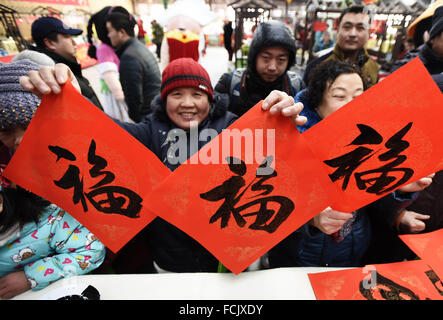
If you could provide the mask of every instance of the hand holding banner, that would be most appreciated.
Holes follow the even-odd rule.
[[[231,271],[238,274],[292,232],[305,223],[314,215],[326,208],[330,200],[329,196],[333,191],[333,187],[322,168],[322,164],[313,156],[305,142],[290,120],[280,115],[274,116],[268,112],[264,112],[259,103],[240,119],[206,145],[185,164],[176,169],[166,180],[153,191],[148,199],[157,214],[198,241],[227,267]],[[245,148],[235,148],[236,142],[239,146],[243,140]],[[263,141],[271,141],[264,150]]]
[[[81,96],[69,82],[64,86],[62,94],[45,96],[42,101],[25,133],[24,138],[4,173],[6,177],[17,184],[54,203],[68,212],[98,237],[107,247],[116,252],[150,222],[155,218],[145,199],[152,187],[164,179],[170,172],[158,159],[155,155],[115,123],[101,111]]]
[[[441,146],[443,130],[439,119],[443,119],[443,96],[420,60],[417,58],[406,65],[338,110],[303,134],[313,151],[326,166],[329,176],[336,186],[338,193],[332,208],[345,212],[351,212],[406,184],[427,176],[443,166],[443,150]],[[419,83],[420,89],[416,90]]]

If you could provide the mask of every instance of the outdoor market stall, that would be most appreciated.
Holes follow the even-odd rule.
[[[244,29],[246,21],[252,22],[255,27],[260,23],[270,19],[270,11],[278,6],[268,0],[236,0],[227,4],[235,10],[235,20],[234,43],[234,49],[235,65],[237,68],[246,66],[246,63],[248,51],[247,46],[243,47],[244,43],[245,31]],[[250,30],[249,33],[251,36],[254,30]]]
[[[32,42],[31,31],[31,26],[34,21],[40,17],[47,16],[58,18],[70,26],[84,30],[87,25],[89,18],[91,14],[84,9],[74,7],[63,12],[50,6],[35,5],[22,8],[26,11],[20,11],[0,4],[0,16],[1,20],[0,29],[0,49],[3,49],[0,53],[0,62],[10,62],[14,56],[23,50],[27,49]],[[96,63],[97,61],[87,56],[88,44],[84,37],[85,31],[82,36],[76,37],[74,39],[77,45],[77,58],[83,69]]]

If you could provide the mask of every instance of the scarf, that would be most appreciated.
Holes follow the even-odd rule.
[[[240,90],[240,98],[241,106],[247,110],[248,110],[255,105],[260,101],[264,99],[274,90],[278,90],[286,92],[288,94],[290,94],[289,84],[286,76],[286,72],[276,80],[273,82],[266,82],[262,80],[255,70],[253,71],[245,70],[245,84],[242,84]]]

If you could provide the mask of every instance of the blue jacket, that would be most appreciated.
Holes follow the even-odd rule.
[[[370,243],[371,235],[371,227],[369,218],[369,214],[373,212],[382,215],[391,216],[393,212],[400,210],[410,203],[410,197],[404,200],[398,197],[392,195],[388,195],[358,210],[354,214],[354,220],[352,224],[348,226],[348,233],[341,242],[335,242],[333,238],[329,235],[325,234],[308,222],[294,232],[272,249],[269,253],[269,259],[270,267],[288,267],[301,266],[318,267],[322,266],[337,267],[356,267],[361,266],[361,261]],[[315,111],[307,107],[307,102],[305,98],[306,89],[298,93],[294,100],[297,102],[302,102],[305,106],[301,114],[308,118],[307,123],[302,126],[297,126],[298,130],[302,133],[322,120]]]
[[[25,224],[18,233],[8,238],[7,242],[0,246],[0,278],[12,272],[23,271],[31,283],[31,289],[36,290],[44,288],[53,282],[65,277],[86,274],[100,266],[105,256],[105,246],[91,233],[70,215],[51,203],[42,213],[37,224],[33,222]]]

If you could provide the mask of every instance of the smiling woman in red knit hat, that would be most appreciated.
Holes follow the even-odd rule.
[[[182,129],[189,129],[191,125],[191,121],[200,124],[209,115],[210,103],[213,99],[213,91],[209,75],[204,68],[191,58],[183,58],[172,61],[164,71],[162,75],[161,100],[166,103],[166,113],[170,120]]]

